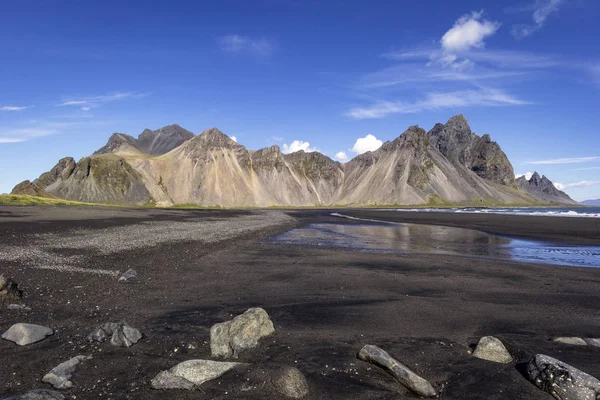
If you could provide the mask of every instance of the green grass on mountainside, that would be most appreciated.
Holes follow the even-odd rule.
[[[0,204],[4,205],[19,206],[51,205],[54,206],[111,206],[106,204],[90,203],[48,198],[25,195],[0,194]]]

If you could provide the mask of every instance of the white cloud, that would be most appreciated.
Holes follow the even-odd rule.
[[[523,174],[519,174],[515,175],[516,180],[517,179],[523,176],[529,181],[531,178],[533,174],[533,172],[527,172]]]
[[[532,17],[533,21],[533,24],[522,24],[513,26],[511,32],[516,38],[521,39],[529,36],[541,29],[549,16],[554,12],[558,11],[559,7],[563,0],[536,0]]]
[[[235,34],[231,34],[217,38],[217,42],[221,50],[235,54],[248,53],[257,56],[269,56],[274,52],[275,46],[272,42],[264,38],[256,39]]]
[[[1,106],[0,109],[0,111],[19,111],[27,109],[32,107],[13,106]]]
[[[480,48],[484,47],[484,39],[489,36],[493,35],[500,27],[499,23],[481,19],[482,11],[465,15],[458,19],[452,28],[445,33],[441,39],[441,43],[443,50],[451,54],[458,52],[463,52],[475,48]]]
[[[470,90],[442,93],[435,92],[427,94],[424,99],[413,102],[395,101],[396,102],[385,101],[379,102],[369,107],[359,107],[351,109],[346,115],[354,119],[373,119],[382,118],[390,114],[410,114],[425,111],[449,108],[463,108],[471,106],[514,106],[530,104],[529,102],[518,99],[499,89],[484,89],[477,90]]]
[[[283,141],[283,137],[279,137],[273,136],[270,138],[272,139],[279,142]]]
[[[348,161],[348,157],[346,153],[342,151],[339,152],[334,155],[334,159],[343,163],[347,161]]]
[[[236,136],[230,136],[230,139],[234,141],[235,142],[237,142],[237,140]]]
[[[534,161],[525,162],[524,164],[538,165],[555,164],[563,164],[582,163],[587,162],[596,161],[600,160],[600,156],[596,156],[592,157],[588,157],[566,158],[546,160]]]
[[[8,128],[0,129],[0,143],[13,143],[24,142],[36,138],[56,134],[58,130],[47,128],[20,128],[16,129]]]
[[[593,167],[581,168],[571,169],[571,171],[579,171],[596,170],[600,170],[600,166],[595,166],[597,167]]]
[[[570,183],[568,184],[554,183],[555,187],[560,190],[563,190],[571,188],[590,187],[588,186],[600,185],[600,181],[579,181],[581,182]]]
[[[295,140],[289,145],[287,144],[283,144],[283,148],[282,152],[285,154],[288,154],[303,150],[303,151],[308,152],[310,152],[319,151],[315,148],[310,146],[310,143],[299,140]]]
[[[66,98],[60,103],[55,105],[58,107],[69,106],[81,106],[82,111],[88,111],[90,108],[100,106],[98,105],[120,100],[140,98],[150,95],[150,93],[128,92],[117,92],[112,94],[95,96],[90,96],[78,98]]]
[[[382,146],[383,142],[375,137],[375,136],[371,134],[367,134],[365,137],[357,139],[354,146],[349,150],[357,154],[362,154],[369,151],[374,151]]]

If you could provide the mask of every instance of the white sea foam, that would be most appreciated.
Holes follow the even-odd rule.
[[[600,218],[600,213],[587,211],[585,209],[577,210],[570,210],[534,209],[528,208],[522,209],[500,208],[484,209],[462,208],[450,208],[446,209],[436,208],[422,208],[417,209],[397,209],[398,212],[446,212],[461,213],[484,214],[520,215],[525,216],[541,216],[564,217],[595,218]]]

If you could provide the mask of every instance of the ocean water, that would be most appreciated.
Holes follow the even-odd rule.
[[[293,245],[312,246],[324,248],[338,248],[362,252],[430,254],[438,254],[452,256],[463,256],[565,266],[592,267],[600,267],[600,246],[568,246],[542,241],[526,240],[491,234],[471,229],[404,223],[383,223],[364,220],[359,223],[348,224],[342,223],[315,223],[293,229],[270,240],[272,242]],[[333,216],[349,218],[334,212]]]
[[[398,212],[444,212],[467,213],[494,214],[502,214],[538,216],[569,217],[600,218],[600,207],[585,207],[532,207],[510,208],[436,208],[397,209]]]

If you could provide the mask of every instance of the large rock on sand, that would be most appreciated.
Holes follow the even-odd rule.
[[[189,360],[176,365],[168,371],[161,371],[151,382],[151,386],[155,389],[185,389],[190,390],[206,382],[219,377],[228,371],[239,365],[244,365],[236,362],[223,362],[208,360]]]
[[[429,382],[415,373],[407,367],[393,358],[386,352],[376,346],[370,345],[366,345],[358,352],[358,358],[364,361],[372,363],[384,369],[397,379],[400,383],[413,392],[420,396],[427,397],[433,397],[437,395],[436,391]]]
[[[67,389],[72,387],[73,385],[70,379],[78,364],[79,364],[83,361],[93,358],[89,356],[79,355],[68,360],[60,364],[54,368],[42,378],[43,382],[51,384],[54,388],[59,389]]]
[[[43,326],[25,323],[19,323],[11,326],[7,331],[2,334],[2,339],[11,341],[21,346],[28,345],[40,341],[53,334],[55,332],[50,328]]]
[[[480,339],[474,352],[473,351],[473,356],[481,359],[499,363],[511,363],[513,359],[509,352],[500,340],[492,336],[485,336]]]
[[[558,400],[595,400],[600,399],[600,381],[588,374],[554,358],[542,354],[538,354],[531,359],[527,366],[527,375],[529,380],[542,390],[548,393]]]
[[[257,347],[260,339],[275,332],[273,324],[265,310],[261,308],[251,308],[242,314],[235,317],[233,320],[213,325],[210,331],[210,339],[211,355],[214,357],[238,357],[239,353],[246,349]]]
[[[303,374],[296,368],[290,367],[285,367],[278,370],[273,374],[271,379],[273,387],[282,395],[288,398],[295,399],[301,399],[309,393],[309,386],[307,381]]]
[[[59,392],[53,390],[41,389],[36,389],[24,393],[1,398],[0,400],[64,400],[65,396]]]

